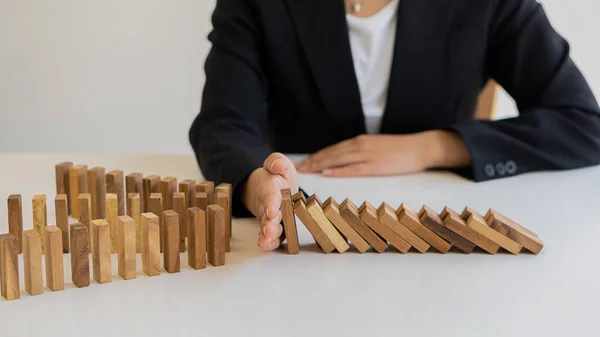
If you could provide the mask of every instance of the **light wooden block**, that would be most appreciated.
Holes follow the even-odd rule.
[[[221,190],[217,187],[215,197],[215,204],[221,206],[225,211],[225,237],[224,246],[226,252],[230,252],[231,247],[230,246],[230,232],[231,228],[230,224],[231,220],[231,214],[229,213],[230,207],[230,199],[229,194],[227,190]]]
[[[178,213],[172,210],[167,210],[162,213],[163,221],[165,225],[164,254],[164,269],[169,273],[175,273],[180,272],[180,254],[179,250],[180,230],[179,217]]]
[[[47,214],[46,195],[42,194],[38,194],[33,197],[32,202],[33,223],[33,227],[38,233],[43,234],[43,230],[47,225]],[[42,250],[45,251],[45,238],[43,235],[42,240]]]
[[[376,209],[372,205],[365,201],[361,206],[358,212],[362,221],[381,237],[402,253],[406,253],[412,246],[404,240],[404,239],[388,226],[379,219]],[[354,208],[354,207],[347,205],[346,207]],[[397,226],[395,222],[392,226]],[[387,222],[387,219],[382,219]]]
[[[22,254],[22,244],[23,222],[22,199],[21,195],[19,194],[17,195],[9,195],[7,201],[8,219],[8,223],[9,233],[15,236],[17,243],[17,250],[18,254]]]
[[[0,292],[2,297],[9,301],[21,298],[20,297],[20,288],[17,243],[17,238],[11,234],[4,234],[0,236]]]
[[[207,193],[203,192],[196,192],[196,207],[197,207],[206,212],[206,209],[209,204],[208,197]]]
[[[143,178],[143,183],[142,206],[142,212],[148,212],[148,203],[150,194],[155,193],[160,193],[160,183],[161,177],[156,175],[151,175]]]
[[[91,196],[89,193],[80,193],[78,197],[78,209],[79,215],[78,219],[79,223],[85,225],[89,233],[91,221],[92,221]],[[91,245],[91,238],[88,234],[89,245]],[[73,252],[72,250],[71,248],[71,252]]]
[[[319,225],[312,217],[308,211],[307,207],[301,198],[300,198],[294,203],[293,207],[294,213],[304,225],[313,237],[323,252],[327,254],[331,252],[336,248],[324,231]]]
[[[213,181],[205,181],[196,185],[196,192],[199,193],[206,193],[208,202],[207,205],[215,204],[214,203],[214,199],[215,185]]]
[[[324,206],[324,204],[323,203],[318,196],[319,195],[313,194],[307,198],[307,205],[313,202],[314,201],[316,201],[322,209]]]
[[[486,215],[486,222],[490,227],[521,245],[527,250],[537,255],[543,248],[543,242],[535,233],[502,214],[492,209],[490,209]]]
[[[226,251],[229,252],[230,250],[230,240],[228,239],[232,237],[232,195],[233,191],[232,189],[232,185],[228,183],[220,183],[215,189],[215,200],[218,193],[226,193],[228,196],[228,208],[225,208],[226,214],[225,213],[226,229],[226,238],[228,238],[226,242]],[[216,199],[215,202],[216,204]]]
[[[166,235],[164,224],[164,220],[162,217],[163,212],[162,205],[162,194],[158,193],[151,193],[148,199],[147,204],[148,209],[147,213],[152,213],[160,217],[161,217],[160,224],[161,231],[160,240],[160,252],[163,253],[165,244],[164,241]]]
[[[479,213],[473,209],[467,206],[462,212],[461,217],[465,222],[467,226],[471,228],[512,254],[516,255],[522,250],[522,246],[514,241],[503,235],[489,226],[486,222],[485,218]]]
[[[440,253],[445,254],[450,250],[451,244],[443,239],[421,223],[417,213],[404,204],[401,204],[396,213],[400,222],[401,223],[420,238],[440,252]]]
[[[23,232],[23,258],[24,268],[25,288],[28,293],[32,296],[38,295],[44,293],[42,262],[41,234],[34,230],[28,230]]]
[[[71,269],[72,283],[78,288],[90,286],[89,249],[91,237],[89,234],[88,226],[81,224],[77,224],[70,227],[71,263]]]
[[[377,211],[379,220],[385,225],[401,237],[405,241],[414,248],[421,253],[425,253],[429,249],[430,245],[409,229],[407,227],[404,223],[400,221],[394,209],[386,203],[382,203]]]
[[[349,240],[360,253],[363,253],[369,250],[370,246],[364,238],[341,216],[337,203],[334,199],[330,198],[325,201],[323,210],[325,215],[338,231]]]
[[[142,261],[143,272],[149,276],[155,276],[160,275],[160,229],[160,220],[158,216],[152,213],[143,213],[141,216],[141,224]]]
[[[173,209],[179,216],[180,232],[187,231],[185,222],[186,216],[186,207],[185,194],[182,192],[178,192],[173,194]],[[180,237],[180,252],[185,252],[185,237]],[[165,234],[164,233],[165,228],[163,223],[163,225],[161,233]]]
[[[142,253],[141,242],[141,213],[140,194],[136,193],[129,193],[128,196],[128,200],[127,205],[128,209],[127,214],[134,219],[136,226],[136,253]]]
[[[62,236],[62,232],[57,226],[47,226],[44,230],[45,254],[46,284],[49,289],[53,291],[60,291],[64,290],[64,266],[63,259]]]
[[[321,228],[325,234],[333,244],[339,253],[343,253],[350,248],[347,242],[340,234],[337,230],[324,214],[323,210],[317,201],[313,199],[307,207],[307,211],[315,221]]]
[[[442,212],[445,227],[466,239],[490,254],[496,254],[500,247],[498,245],[468,226],[458,213],[446,206]]]
[[[207,241],[206,234],[207,231],[206,226],[206,216],[205,211],[197,207],[189,208],[187,212],[188,248],[188,263],[194,270],[204,269],[206,266]]]
[[[437,213],[427,206],[423,206],[419,213],[419,218],[422,224],[460,250],[469,255],[474,249],[475,245],[461,236],[451,231],[444,226],[443,221]]]
[[[106,185],[106,175],[104,167],[95,167],[88,170],[88,192],[90,193],[91,197],[92,219],[104,219],[106,215],[105,213],[106,205],[105,207]]]
[[[69,227],[68,204],[68,199],[66,194],[60,194],[55,197],[55,208],[56,226],[61,229],[62,235],[63,249],[63,253],[69,253],[70,249],[69,234]]]
[[[191,207],[195,207],[195,202],[196,184],[195,180],[189,179],[188,179],[181,181],[179,184],[179,192],[184,193],[185,195],[186,205],[186,209],[190,208]]]
[[[303,192],[301,191],[299,191],[292,196],[292,200],[293,204],[294,204],[300,200],[306,205],[307,205],[307,200]]]
[[[118,219],[118,274],[125,280],[136,279],[136,249],[135,226],[135,222],[130,216],[120,216]]]
[[[111,249],[110,227],[108,223],[100,219],[92,221],[91,226],[92,248],[93,279],[101,284],[112,282],[112,272]]]
[[[124,174],[122,170],[114,170],[107,173],[106,176],[106,192],[116,194],[118,199],[118,215],[120,216],[125,215],[125,199]]]
[[[145,209],[144,200],[143,177],[143,173],[133,173],[126,176],[126,194],[128,195],[132,193],[138,193],[140,196],[140,210],[143,212]]]
[[[73,162],[64,162],[59,164],[55,165],[56,187],[56,194],[63,194],[67,195],[68,209],[68,214],[71,214],[70,203],[70,170],[73,166]]]
[[[69,171],[69,181],[70,193],[68,196],[69,202],[71,206],[71,214],[73,218],[78,218],[77,202],[78,204],[77,198],[80,193],[88,193],[88,189],[87,174],[88,169],[86,165],[78,165],[70,168]]]
[[[384,252],[388,247],[388,243],[378,235],[361,220],[357,208],[351,206],[347,198],[339,207],[340,214],[345,221],[371,246],[379,253]]]
[[[173,204],[172,197],[173,199],[173,194],[177,192],[177,178],[173,177],[165,177],[160,182],[160,191],[162,195],[163,207],[164,210],[173,210]]]
[[[281,207],[283,227],[287,244],[287,250],[288,254],[299,254],[299,243],[297,230],[291,197],[291,193],[290,189],[285,189],[281,191],[282,195],[282,200]]]
[[[117,253],[118,251],[118,216],[118,198],[116,194],[111,193],[107,193],[105,198],[106,202],[106,220],[110,227],[111,249],[111,253]]]
[[[207,259],[210,264],[216,267],[225,265],[225,249],[224,245],[225,235],[225,229],[226,225],[225,220],[225,215],[226,211],[220,206],[216,205],[209,205],[207,208],[207,216],[206,214],[208,231],[207,242]]]

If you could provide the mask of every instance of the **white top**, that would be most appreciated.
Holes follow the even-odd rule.
[[[356,75],[360,91],[367,133],[372,134],[379,132],[384,111],[386,106],[390,74],[392,64],[396,31],[398,0],[392,0],[386,7],[370,17],[362,18],[347,14],[347,19],[351,48]]]

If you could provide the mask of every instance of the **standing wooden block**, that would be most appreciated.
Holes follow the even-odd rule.
[[[231,215],[229,212],[230,206],[230,199],[229,195],[227,191],[220,191],[217,187],[217,191],[215,197],[215,204],[221,206],[225,211],[225,241],[224,243],[226,252],[230,252],[230,247]]]
[[[43,234],[43,230],[47,225],[47,216],[46,195],[38,194],[33,197],[32,201],[33,223],[33,227],[38,233]],[[45,242],[45,237],[43,236],[42,239],[42,249],[44,252]]]
[[[91,240],[89,233],[88,226],[81,224],[77,224],[70,227],[71,264],[71,269],[72,281],[75,286],[80,288],[90,286],[89,253],[89,247]]]
[[[161,237],[160,228],[160,220],[158,216],[152,213],[143,213],[141,216],[141,223],[142,259],[143,272],[149,276],[156,276],[160,274],[160,235]]]
[[[117,218],[119,223],[118,228],[118,274],[125,280],[136,279],[136,249],[135,226],[135,222],[130,216],[121,216]]]
[[[53,291],[60,291],[64,290],[64,266],[63,261],[62,232],[57,226],[47,226],[44,231],[45,253],[46,283],[48,288]]]
[[[79,223],[83,224],[88,230],[89,233],[91,221],[92,221],[91,206],[91,195],[88,193],[80,193],[78,199]],[[89,245],[91,245],[91,237],[88,235]],[[71,244],[73,241],[71,239]],[[71,250],[72,254],[74,252]],[[72,233],[72,231],[69,232]]]
[[[20,298],[20,288],[17,245],[17,238],[11,234],[0,235],[0,284],[1,282],[0,291],[1,295],[7,300],[14,300]]]
[[[66,194],[60,194],[55,197],[55,206],[56,222],[56,226],[61,229],[62,235],[63,249],[63,253],[69,253],[70,242],[69,241],[69,228],[68,205],[68,199]]]
[[[145,208],[145,205],[143,204],[144,200],[143,177],[143,173],[133,173],[126,176],[126,194],[128,195],[132,193],[138,193],[140,196],[140,209],[142,212]]]
[[[190,178],[179,183],[179,192],[181,192],[185,194],[186,204],[186,209],[190,208],[191,207],[195,207],[196,182]]]
[[[206,216],[205,211],[197,207],[188,208],[187,214],[188,244],[188,263],[194,270],[204,269],[206,266]]]
[[[111,248],[111,253],[117,253],[118,251],[118,204],[118,198],[116,194],[108,193],[106,196],[106,220],[108,223],[110,228]]]
[[[401,204],[396,213],[400,222],[410,230],[421,238],[430,245],[436,249],[443,254],[447,253],[452,245],[434,233],[421,223],[417,213],[416,213],[406,205]]]
[[[475,245],[462,237],[451,231],[444,226],[443,221],[437,213],[427,206],[423,206],[419,213],[419,217],[422,224],[435,233],[465,253],[469,254],[474,250]]]
[[[23,254],[24,268],[25,288],[28,293],[32,296],[38,295],[43,293],[44,289],[42,271],[42,259],[41,234],[34,230],[28,230],[23,233]]]
[[[282,201],[281,205],[282,219],[285,236],[287,243],[287,250],[288,254],[299,254],[299,243],[296,224],[295,219],[291,197],[291,193],[290,189],[285,189],[281,191],[282,195]]]
[[[350,205],[349,199],[347,199],[339,206],[340,210],[339,212],[342,217],[353,229],[365,239],[367,243],[371,246],[379,253],[381,253],[387,249],[388,245],[387,243],[361,220],[358,211],[355,206]]]
[[[148,203],[150,194],[155,193],[160,193],[160,183],[161,177],[156,175],[152,175],[144,178],[143,180],[142,211],[144,212],[148,212]]]
[[[385,225],[405,240],[408,244],[412,246],[421,253],[425,253],[429,249],[430,245],[424,241],[418,236],[407,228],[404,224],[400,222],[394,209],[386,203],[382,203],[377,211],[379,220]]]
[[[537,255],[543,248],[543,242],[536,234],[517,223],[511,219],[492,209],[490,209],[486,215],[486,221],[489,226],[503,235],[513,240],[527,250]]]
[[[56,194],[63,194],[67,195],[67,201],[70,202],[70,198],[69,196],[71,192],[70,189],[70,170],[73,166],[73,162],[63,162],[55,166],[56,184]],[[68,214],[71,214],[70,203],[68,203]]]
[[[399,235],[387,225],[378,218],[377,210],[372,205],[365,201],[361,206],[358,212],[359,212],[361,220],[375,232],[385,240],[389,241],[389,243],[402,253],[406,253],[412,246],[408,243]],[[382,220],[387,222],[387,218],[382,218]]]
[[[164,267],[168,273],[176,273],[180,271],[180,260],[179,243],[180,231],[179,216],[174,210],[167,210],[162,213],[163,221],[165,225]]]
[[[173,194],[177,192],[177,178],[173,177],[165,177],[160,182],[160,191],[162,195],[163,205],[163,210],[173,210],[173,204],[172,197],[173,199]]]
[[[496,253],[500,247],[498,245],[468,226],[458,213],[446,206],[442,212],[442,218],[444,222],[444,226],[456,234],[461,236],[487,252],[491,254],[496,254]]]
[[[366,240],[341,216],[337,203],[334,199],[330,198],[325,201],[324,206],[324,215],[328,218],[338,231],[340,231],[344,236],[350,240],[350,241],[359,252],[362,253],[366,252],[370,247]]]
[[[503,235],[489,226],[484,218],[481,214],[469,207],[465,207],[461,215],[462,218],[468,226],[506,250],[512,254],[516,255],[522,250],[522,246],[509,238]]]
[[[307,207],[307,211],[315,221],[323,230],[325,234],[333,244],[338,252],[343,253],[350,248],[347,242],[340,234],[337,230],[324,214],[322,208],[316,200],[313,200]]]
[[[326,254],[331,252],[336,248],[324,231],[319,225],[312,217],[308,211],[308,210],[302,199],[298,199],[293,206],[294,213],[305,226],[313,237],[317,243]]]
[[[92,219],[101,219],[105,218],[105,210],[106,180],[105,167],[95,167],[88,170],[88,190],[91,196]]]
[[[207,193],[203,192],[196,192],[196,207],[197,207],[206,212],[206,209],[209,204],[208,197]]]
[[[226,193],[228,196],[228,208],[224,208],[226,212],[225,216],[226,226],[226,237],[229,238],[232,236],[232,185],[228,183],[220,183],[215,189],[215,199],[217,194],[222,193]],[[229,240],[228,238],[227,242],[226,251],[228,252],[230,251]],[[215,202],[216,204],[216,199]]]
[[[215,187],[214,182],[210,181],[205,181],[196,185],[196,193],[206,193],[208,202],[207,205],[215,204],[214,203],[214,193]]]
[[[9,233],[15,236],[17,243],[17,250],[18,254],[22,254],[22,242],[23,224],[22,201],[21,194],[17,195],[10,195],[7,200],[8,218],[8,223]]]
[[[80,193],[88,193],[87,170],[87,166],[83,165],[78,165],[70,168],[69,171],[69,175],[70,195],[68,195],[69,202],[71,206],[71,213],[72,217],[77,218],[79,216],[77,208],[77,198]]]
[[[179,216],[180,233],[184,231],[187,231],[185,222],[186,214],[186,209],[185,194],[182,192],[178,192],[173,194],[173,209]],[[180,239],[180,252],[185,252],[185,237],[181,236]],[[166,227],[163,225],[161,233],[165,235],[164,231]]]
[[[162,207],[162,194],[158,193],[151,193],[148,199],[148,213],[152,213],[162,218],[160,223],[161,225],[160,248],[160,252],[163,253],[165,244],[164,241],[166,233],[165,234],[164,220],[162,217],[163,210]]]
[[[215,205],[209,205],[207,209],[207,216],[206,214],[208,231],[207,245],[208,247],[207,252],[208,262],[212,265],[216,267],[225,265],[225,249],[224,244],[226,223],[225,222],[225,211],[221,206]]]
[[[101,284],[112,282],[112,272],[111,249],[110,227],[108,223],[100,219],[92,221],[91,226],[92,250],[93,276],[96,281]]]
[[[124,192],[125,194],[124,181],[124,175],[122,170],[114,170],[106,174],[106,189],[107,193],[113,193],[117,195],[118,201],[118,215],[120,216],[125,215],[125,197]]]
[[[127,201],[128,210],[127,214],[134,219],[136,227],[136,253],[142,253],[141,238],[141,214],[140,195],[137,193],[130,193],[128,196],[128,203]]]

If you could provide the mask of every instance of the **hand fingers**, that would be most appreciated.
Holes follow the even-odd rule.
[[[295,167],[289,158],[280,153],[274,153],[268,157],[264,164],[264,168],[272,174],[276,174],[282,176],[286,180],[291,180],[293,174],[295,174]]]
[[[258,238],[258,244],[262,249],[267,250],[273,250],[279,247],[282,241],[278,238],[274,239],[267,238],[261,233]]]
[[[353,139],[349,139],[333,145],[325,148],[317,152],[312,154],[306,159],[302,163],[299,169],[300,172],[305,172],[303,169],[310,166],[314,162],[322,160],[327,157],[340,153],[348,152],[352,147]]]
[[[364,162],[362,163],[354,164],[342,167],[324,170],[323,173],[325,176],[332,177],[341,177],[364,176],[371,176],[378,175],[373,165]]]
[[[362,162],[367,161],[367,154],[358,152],[353,152],[349,153],[342,153],[330,156],[318,161],[312,162],[310,166],[307,169],[307,173],[312,173],[321,172],[326,169],[329,169],[337,167],[346,166]]]
[[[283,226],[282,228],[281,221],[282,218],[281,213],[274,219],[268,219],[265,215],[261,219],[261,232],[266,238],[274,239],[280,236],[283,231]]]
[[[281,192],[278,188],[268,192],[261,195],[261,201],[265,210],[265,214],[268,219],[275,219],[280,213],[280,206],[282,201],[282,197]]]

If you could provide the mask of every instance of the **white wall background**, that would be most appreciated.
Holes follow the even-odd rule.
[[[209,19],[216,0],[0,0],[0,151],[148,153],[190,153],[187,132],[199,108],[200,96],[204,81],[203,62],[209,47],[206,37],[211,28]],[[544,0],[544,4],[553,23],[572,43],[574,60],[581,66],[596,94],[600,96],[600,24],[597,16],[600,12],[600,2],[596,0]],[[503,117],[515,114],[514,103],[505,95],[499,99],[499,112]]]

